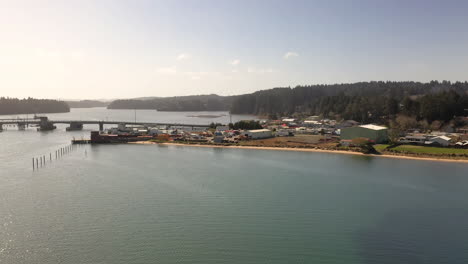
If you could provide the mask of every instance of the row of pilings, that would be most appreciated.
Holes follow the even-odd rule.
[[[33,157],[32,160],[32,168],[33,170],[37,170],[53,162],[54,161],[58,160],[64,156],[71,153],[72,152],[77,149],[80,145],[71,144],[64,147],[58,148],[60,149],[55,150],[55,152],[51,152],[47,155],[43,155],[38,157]]]

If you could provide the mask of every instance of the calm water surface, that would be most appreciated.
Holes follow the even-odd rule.
[[[221,149],[168,146],[118,145],[84,146],[36,171],[31,170],[31,157],[48,153],[68,144],[72,137],[88,137],[89,131],[67,133],[60,127],[57,131],[42,133],[31,130],[20,132],[12,129],[0,133],[0,263],[290,263],[468,263],[468,165],[464,164],[362,157],[349,155],[255,150]],[[134,111],[94,109],[81,109],[65,114],[57,114],[58,118],[94,118],[101,120],[106,117],[133,120]],[[156,114],[152,112],[137,112],[140,117],[152,121],[171,121],[210,122],[214,120],[187,117],[188,113]]]

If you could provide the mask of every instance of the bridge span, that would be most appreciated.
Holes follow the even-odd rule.
[[[16,125],[19,129],[29,126],[37,126],[39,131],[43,131],[52,130],[56,128],[55,124],[68,124],[71,131],[72,130],[81,130],[83,125],[91,125],[95,124],[99,126],[99,131],[104,131],[104,125],[116,125],[120,124],[131,125],[136,125],[150,127],[164,126],[168,127],[193,127],[208,128],[210,125],[198,124],[168,123],[164,122],[135,122],[110,120],[51,120],[44,116],[32,118],[3,119],[0,119],[0,132],[3,125]]]

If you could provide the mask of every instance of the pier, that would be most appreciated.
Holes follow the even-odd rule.
[[[38,131],[48,131],[56,129],[56,124],[66,124],[70,126],[67,127],[67,131],[81,130],[84,125],[97,125],[100,131],[104,131],[104,125],[116,125],[120,124],[131,125],[137,125],[149,127],[165,126],[169,128],[172,127],[190,127],[192,128],[197,127],[206,128],[210,125],[196,124],[168,123],[152,122],[141,122],[119,121],[111,120],[113,121],[93,120],[51,120],[45,116],[38,116],[33,118],[29,118],[5,119],[0,119],[0,131],[2,130],[4,125],[13,125],[17,126],[19,130],[24,130],[24,128],[29,126],[33,126],[37,127]]]

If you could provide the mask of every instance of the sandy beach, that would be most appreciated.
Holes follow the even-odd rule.
[[[194,144],[172,143],[160,143],[145,141],[141,141],[137,142],[132,142],[128,144],[161,145],[181,146],[192,147],[219,148],[244,149],[266,150],[285,151],[308,152],[312,152],[333,153],[338,154],[357,155],[375,157],[391,158],[402,159],[419,160],[426,161],[449,162],[464,163],[468,163],[468,159],[446,159],[440,158],[420,157],[397,155],[389,155],[385,154],[379,155],[369,154],[365,154],[357,152],[338,150],[309,149],[303,148],[295,148],[273,147],[244,146],[233,146],[211,145]]]

